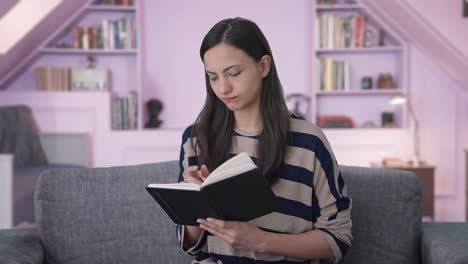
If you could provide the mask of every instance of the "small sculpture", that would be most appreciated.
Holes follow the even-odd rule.
[[[159,115],[163,108],[163,104],[160,100],[156,99],[150,99],[146,104],[147,110],[149,114],[149,120],[147,124],[146,123],[145,128],[159,128],[163,121],[159,120]]]

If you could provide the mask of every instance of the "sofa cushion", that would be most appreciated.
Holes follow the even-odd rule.
[[[464,223],[446,223],[441,222],[437,223],[424,223],[423,228],[421,248],[423,259],[423,263],[430,264],[446,263],[455,264],[464,264],[468,263],[468,224]]]
[[[341,166],[343,176],[347,184],[349,193],[352,200],[353,241],[350,250],[340,263],[367,263],[392,264],[419,263],[420,256],[419,251],[421,232],[422,206],[422,197],[421,188],[418,178],[411,172],[386,169]]]
[[[24,222],[35,223],[34,214],[34,193],[37,179],[39,178],[40,174],[50,169],[59,168],[68,168],[72,167],[76,168],[81,166],[74,165],[60,164],[50,164],[50,163],[46,165],[26,166],[15,168],[13,182],[13,199],[14,203],[13,222],[13,226]]]
[[[178,162],[167,162],[165,163],[125,167],[86,169],[62,169],[50,170],[41,175],[38,181],[35,199],[36,220],[47,255],[48,262],[65,264],[70,263],[189,263],[190,259],[179,249],[176,239],[175,226],[145,190],[147,184],[158,182],[176,182],[178,178]]]
[[[31,110],[26,106],[0,106],[0,153],[10,153],[14,155],[14,161],[15,167],[19,167],[29,165],[38,165],[47,164],[47,160],[39,140],[37,133],[37,129],[33,120]]]

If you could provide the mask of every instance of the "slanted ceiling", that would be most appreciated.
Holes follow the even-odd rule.
[[[407,1],[399,0],[395,1],[383,0],[359,0],[374,16],[374,18],[379,20],[384,25],[390,28],[402,37],[407,43],[412,44],[419,49],[437,63],[449,76],[463,87],[468,90],[468,57],[454,45],[445,37],[411,5]]]
[[[44,45],[46,40],[65,23],[77,12],[79,12],[82,7],[90,1],[88,0],[64,0],[57,7],[50,12],[48,16],[39,23],[6,54],[0,54],[0,89],[6,89],[8,85],[37,55],[40,48]],[[0,0],[0,14],[4,14],[14,6],[18,0]]]
[[[19,1],[17,0],[3,0],[1,1],[0,2],[0,19]]]

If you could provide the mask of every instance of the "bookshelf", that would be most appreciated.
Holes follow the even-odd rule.
[[[406,126],[406,111],[401,107],[390,106],[389,101],[393,94],[407,94],[407,48],[404,43],[397,35],[380,25],[358,0],[317,0],[315,4],[314,17],[315,34],[314,39],[314,56],[312,100],[314,106],[311,119],[315,121],[320,117],[345,116],[351,118],[354,124],[354,129],[363,128],[380,128],[384,129],[397,128],[402,128]],[[393,80],[393,85],[381,84],[387,88],[377,88],[380,75],[390,73]],[[385,113],[392,113],[394,123],[389,127],[382,125],[382,117]],[[363,80],[366,77],[371,79],[371,88],[364,89]],[[346,105],[346,109],[343,109],[342,105]]]

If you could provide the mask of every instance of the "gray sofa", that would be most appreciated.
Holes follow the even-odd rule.
[[[158,182],[176,182],[179,168],[176,161],[162,163],[122,167],[89,169],[83,168],[74,168],[50,170],[42,174],[38,182],[35,197],[37,229],[12,229],[0,231],[0,263],[141,263],[190,263],[190,258],[182,253],[176,242],[175,226],[144,189],[147,184]],[[347,182],[350,195],[353,200],[353,245],[340,263],[374,263],[381,264],[412,263],[468,263],[468,226],[464,223],[421,223],[422,198],[420,185],[416,176],[409,172],[372,168],[366,168],[342,166],[342,172]]]

